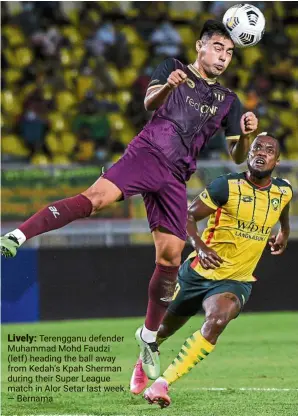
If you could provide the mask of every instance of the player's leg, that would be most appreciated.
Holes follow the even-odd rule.
[[[160,372],[159,354],[158,347],[156,342],[157,330],[174,293],[179,265],[181,261],[181,253],[185,244],[185,241],[174,235],[164,228],[160,227],[152,232],[156,249],[156,266],[150,281],[148,292],[149,297],[145,324],[137,330],[135,335],[140,349],[140,356],[135,366],[130,383],[130,391],[135,394],[139,394],[147,386],[148,378],[155,379],[159,376]]]
[[[81,194],[68,198],[54,202],[39,211],[27,220],[17,229],[10,232],[1,238],[1,253],[7,257],[14,257],[19,247],[26,241],[38,235],[57,229],[61,228],[70,223],[78,219],[88,217],[121,198],[122,192],[114,183],[107,179],[100,177],[91,187]]]
[[[181,261],[181,254],[186,242],[162,227],[157,227],[152,233],[156,250],[156,267],[149,283],[148,296],[148,304],[144,328],[143,331],[144,338],[148,343],[156,340],[157,331],[168,306],[172,299],[177,279],[178,272]]]
[[[127,198],[131,196],[142,192],[145,190],[154,191],[160,184],[163,179],[162,170],[156,157],[148,153],[147,149],[138,149],[131,147],[125,153],[120,160],[116,163],[88,189],[84,192],[76,196],[55,202],[36,213],[18,228],[7,235],[1,238],[1,253],[8,257],[14,256],[18,247],[28,239],[55,229],[60,228],[77,219],[87,217],[97,212],[112,203],[118,200],[122,197]]]
[[[164,373],[163,377],[169,385],[171,384],[183,375],[188,373],[194,366],[205,358],[212,352],[214,348],[219,336],[223,331],[231,320],[237,317],[241,309],[241,304],[239,298],[233,293],[224,292],[226,293],[218,293],[205,299],[203,306],[205,313],[205,320],[202,328],[191,335],[185,342],[177,357]]]
[[[185,184],[178,181],[171,173],[165,172],[166,179],[166,183],[158,193],[144,195],[144,200],[146,207],[148,220],[153,236],[156,252],[156,267],[149,283],[148,298],[148,302],[145,323],[136,333],[136,337],[141,350],[141,356],[143,363],[143,368],[149,378],[154,379],[158,377],[159,373],[159,359],[156,341],[157,332],[160,324],[174,293],[179,266],[181,262],[181,253],[184,247],[186,238],[187,202],[186,188]]]
[[[242,305],[240,300],[236,294],[231,292],[225,292],[223,293],[218,293],[206,298],[203,303],[203,308],[205,312],[205,319],[202,327],[200,331],[202,335],[207,341],[213,345],[215,345],[220,335],[224,330],[230,321],[236,318],[239,314],[241,310]]]
[[[157,331],[173,294],[179,266],[181,261],[181,253],[185,245],[186,235],[187,201],[185,184],[178,181],[172,174],[165,171],[165,183],[160,192],[152,194],[148,193],[144,195],[144,200],[146,207],[149,224],[153,235],[156,251],[156,267],[149,283],[148,298],[148,304],[145,323],[136,333],[136,338],[140,348],[140,359],[137,363],[139,369],[137,378],[135,378],[135,370],[132,376],[130,385],[132,393],[139,394],[147,384],[147,376],[152,379],[158,378],[160,369],[158,348],[156,342]]]
[[[197,364],[208,356],[213,350],[220,334],[221,334],[231,320],[235,318],[239,315],[241,308],[241,301],[235,293],[225,292],[223,293],[217,293],[207,298],[203,303],[203,307],[205,311],[205,320],[202,328],[191,335],[184,343],[178,355],[171,364],[165,371],[162,376],[157,379],[150,388],[146,390],[144,395],[145,399],[151,403],[157,403],[162,407],[170,405],[170,398],[168,394],[168,390],[169,386],[181,377],[186,374]],[[164,334],[160,334],[162,339]]]

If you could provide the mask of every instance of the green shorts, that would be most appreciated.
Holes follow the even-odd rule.
[[[179,269],[178,280],[174,294],[173,300],[168,307],[169,312],[175,315],[182,316],[193,316],[200,310],[205,299],[213,295],[220,293],[229,292],[235,294],[238,298],[242,309],[244,305],[248,300],[252,289],[252,283],[248,282],[243,282],[225,279],[226,280],[212,280],[204,278],[195,271],[190,266],[192,260],[186,260]]]

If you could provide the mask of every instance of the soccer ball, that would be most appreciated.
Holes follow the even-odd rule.
[[[263,13],[256,7],[252,5],[248,4],[239,4],[233,6],[226,11],[223,17],[223,22],[230,34],[235,46],[242,48],[253,46],[257,44],[261,39],[264,33],[265,29],[265,19]]]

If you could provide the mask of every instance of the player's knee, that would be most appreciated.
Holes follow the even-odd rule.
[[[95,190],[93,190],[89,188],[89,189],[82,193],[84,195],[91,201],[92,205],[92,214],[94,214],[100,211],[104,206],[104,200],[103,195]]]
[[[181,262],[181,251],[180,249],[176,249],[170,248],[171,249],[166,249],[159,253],[157,257],[157,263],[167,266],[179,266]]]
[[[89,188],[84,192],[82,194],[89,198],[92,204],[93,209],[92,210],[92,214],[99,212],[100,210],[121,198],[122,194],[121,190],[114,184],[108,180],[104,178],[100,178]]]
[[[230,319],[229,318],[227,314],[219,313],[212,313],[208,315],[207,315],[205,320],[204,327],[204,332],[206,332],[210,334],[220,334],[228,324]]]

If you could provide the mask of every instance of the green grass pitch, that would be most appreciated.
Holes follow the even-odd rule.
[[[298,416],[298,313],[243,314],[226,329],[213,353],[203,362],[197,365],[192,372],[175,383],[170,390],[172,401],[171,407],[162,410],[155,406],[150,406],[141,396],[132,396],[128,390],[129,381],[138,351],[134,339],[135,330],[142,322],[143,318],[67,321],[30,324],[2,325],[2,415],[99,415],[146,416],[157,415],[190,416],[194,415],[219,416]],[[8,387],[24,383],[8,383],[8,345],[29,345],[24,342],[8,342],[8,334],[29,335],[65,336],[116,335],[124,337],[124,343],[110,343],[113,350],[109,353],[93,353],[94,365],[100,365],[95,360],[95,356],[113,356],[117,358],[114,365],[121,366],[122,372],[106,373],[71,373],[76,376],[110,375],[112,380],[108,383],[101,383],[101,387],[108,386],[124,386],[125,391],[115,392],[102,392],[14,393],[8,392]],[[161,346],[161,355],[162,369],[166,368],[178,352],[186,337],[201,327],[202,316],[193,317],[178,333]],[[53,401],[48,403],[17,401],[18,394],[25,397],[51,396]],[[32,386],[40,386],[44,389],[46,384],[33,382]],[[23,366],[22,362],[11,362],[15,366]],[[12,373],[16,375],[29,375],[28,371],[23,373]],[[85,384],[84,383],[68,383],[69,386]],[[38,357],[49,353],[33,353]],[[63,351],[52,356],[64,356]],[[38,341],[34,345],[48,345]],[[59,375],[70,376],[65,371]],[[78,357],[79,353],[69,353]],[[80,353],[82,357],[90,353]],[[224,390],[211,390],[214,388],[221,388]],[[87,383],[93,386],[97,383]],[[47,373],[33,373],[43,375]],[[33,363],[40,365],[45,363]]]

